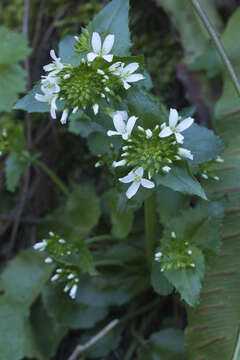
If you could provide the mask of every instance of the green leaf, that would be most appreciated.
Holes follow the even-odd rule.
[[[109,214],[111,218],[112,228],[112,234],[117,237],[122,238],[126,237],[131,230],[132,229],[133,219],[133,212],[131,211],[120,212],[118,206],[119,198],[119,194],[116,190],[112,189],[104,193],[103,198],[104,203],[107,211]]]
[[[99,132],[106,133],[105,129],[100,125],[96,123],[85,113],[81,110],[80,110],[75,114],[71,115],[70,120],[68,131],[72,133],[77,135],[81,135],[83,137],[87,137],[91,134],[95,132]]]
[[[213,131],[206,128],[202,126],[196,125],[198,124],[194,124],[183,133],[184,137],[184,147],[190,150],[193,155],[193,160],[191,161],[191,165],[200,164],[200,163],[209,161],[215,158],[219,155],[224,151],[224,145],[220,137],[215,135]]]
[[[22,252],[17,257],[12,260],[2,274],[0,281],[0,290],[4,292],[0,297],[0,335],[1,339],[0,348],[0,353],[3,360],[18,360],[25,357],[34,358],[41,360],[46,360],[42,354],[36,341],[29,318],[29,309],[39,294],[42,288],[48,279],[52,271],[52,266],[44,263],[44,256],[31,249]]]
[[[122,142],[121,138],[117,136],[113,137],[111,137],[107,136],[107,132],[103,133],[96,132],[92,132],[87,138],[88,146],[90,150],[93,154],[97,156],[100,155],[107,153],[111,153],[110,146],[112,143],[114,146],[115,150],[117,150],[121,147],[122,143]]]
[[[54,319],[49,316],[41,301],[37,301],[33,306],[31,310],[31,323],[34,335],[39,346],[42,352],[47,360],[55,355],[60,342],[67,333],[68,332],[68,328],[59,323]]]
[[[152,264],[151,281],[154,291],[160,295],[164,295],[165,296],[171,294],[172,290],[173,292],[173,287],[169,282],[165,276],[164,276],[162,271],[161,270],[161,265],[159,262],[155,261],[154,260]]]
[[[139,355],[138,360],[155,360],[159,359],[168,360],[186,360],[186,356],[184,348],[184,338],[182,330],[172,329],[167,329],[154,333],[153,333],[147,343],[142,346],[139,350],[138,355]]]
[[[206,195],[199,182],[192,176],[190,176],[186,168],[187,167],[184,167],[174,166],[168,174],[164,175],[155,175],[154,177],[156,181],[157,185],[163,185],[173,190],[192,195],[197,195],[202,198],[206,200],[207,200]]]
[[[83,233],[89,232],[98,222],[100,214],[100,207],[99,200],[95,192],[94,188],[88,185],[82,184],[78,186],[75,186],[72,193],[70,198],[68,198],[66,206],[66,215],[67,217],[74,227],[76,231]]]
[[[70,299],[69,295],[63,292],[63,285],[58,285],[54,286],[50,284],[45,286],[43,290],[42,297],[44,305],[48,313],[52,320],[63,327],[74,329],[87,329],[93,327],[97,322],[101,320],[107,315],[107,311],[105,307],[96,307],[89,305],[77,303],[77,302]]]
[[[16,101],[18,97],[18,93],[25,91],[25,72],[20,66],[16,64],[2,65],[0,63],[0,111],[11,111],[13,106]]]
[[[7,28],[1,25],[0,30],[0,36],[1,40],[0,47],[0,66],[3,64],[8,64],[6,65],[14,64],[24,59],[30,52],[30,50],[27,45],[27,39],[25,35],[16,33]]]
[[[6,178],[7,188],[8,190],[13,192],[16,188],[24,171],[26,170],[29,165],[29,159],[23,157],[22,153],[20,153],[12,152],[7,159],[5,171],[6,171]]]
[[[202,253],[199,249],[192,247],[192,258],[194,265],[195,263],[195,268],[186,268],[175,270],[168,270],[164,271],[164,274],[171,284],[177,289],[180,294],[182,299],[186,301],[190,306],[194,306],[198,303],[201,287],[201,279],[203,278],[205,269],[204,262],[204,257]]]
[[[100,33],[105,36],[109,34],[115,34],[115,40],[113,48],[111,52],[112,54],[122,56],[126,56],[130,54],[130,45],[131,47],[130,34],[128,24],[129,0],[114,0],[104,7],[88,26],[87,28],[90,34],[91,34],[95,31]]]
[[[71,64],[72,66],[76,66],[80,63],[82,56],[79,54],[74,53],[75,48],[74,46],[76,42],[75,38],[71,35],[67,35],[60,41],[59,46],[59,56],[61,59],[63,63]]]

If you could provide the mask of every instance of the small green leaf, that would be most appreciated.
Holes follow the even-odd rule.
[[[189,173],[186,168],[187,167],[174,166],[168,174],[164,175],[155,175],[155,178],[157,185],[163,185],[173,190],[192,195],[197,195],[202,198],[206,200],[207,200],[206,194],[205,193],[200,184],[194,177],[189,175]]]
[[[109,34],[115,34],[115,40],[113,48],[111,52],[113,54],[121,56],[126,56],[130,54],[130,47],[131,45],[129,28],[128,24],[129,0],[113,0],[100,11],[87,28],[91,35],[94,31],[101,33],[101,35],[105,36]]]
[[[103,198],[104,203],[106,207],[107,212],[110,214],[112,226],[112,231],[113,235],[117,237],[122,238],[126,237],[131,230],[133,221],[133,212],[131,211],[120,212],[118,208],[119,196],[120,196],[118,192],[113,189],[110,190],[104,193]]]
[[[163,274],[163,273],[161,270],[161,265],[159,262],[155,261],[154,260],[152,264],[151,281],[154,291],[160,295],[164,295],[165,296],[171,294],[172,290],[173,292],[173,287],[167,279]]]
[[[61,284],[54,286],[50,284],[43,289],[42,297],[44,305],[48,313],[54,322],[56,322],[63,327],[74,329],[87,329],[93,327],[97,322],[101,320],[107,315],[107,311],[105,307],[94,307],[90,305],[82,304],[76,302],[70,299],[69,295],[63,292],[63,285]]]
[[[182,299],[186,301],[190,306],[194,306],[199,302],[199,298],[201,287],[201,279],[203,278],[205,269],[204,261],[204,257],[202,253],[199,249],[192,247],[192,259],[195,266],[194,268],[184,268],[176,270],[168,270],[164,271],[164,274],[171,284],[177,289],[180,294]]]
[[[224,145],[220,137],[215,135],[212,130],[210,130],[202,126],[196,125],[198,124],[193,124],[190,128],[183,132],[184,138],[184,147],[190,150],[193,155],[193,160],[191,161],[191,165],[200,164],[200,163],[209,161],[215,158],[219,155],[224,151]]]
[[[83,233],[88,232],[97,224],[100,214],[100,207],[99,200],[97,196],[93,187],[86,185],[82,184],[74,187],[71,197],[67,200],[66,209],[66,215],[68,219],[74,227],[76,231]]]
[[[13,192],[16,188],[24,171],[26,170],[30,163],[28,158],[23,157],[22,153],[20,153],[12,152],[7,159],[5,171],[6,171],[6,178],[7,188],[8,190]]]
[[[184,336],[182,330],[172,329],[166,329],[152,334],[146,344],[145,344],[139,349],[138,356],[139,354],[138,360],[155,360],[159,359],[168,360],[186,360],[186,356],[184,348]]]

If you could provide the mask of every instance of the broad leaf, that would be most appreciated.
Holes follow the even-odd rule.
[[[30,52],[30,50],[27,45],[27,39],[25,35],[16,33],[7,28],[1,25],[0,30],[0,36],[1,40],[0,47],[0,68],[2,64],[11,65],[9,64],[14,64],[24,59]]]
[[[173,292],[173,287],[167,279],[163,274],[163,273],[161,270],[161,265],[159,262],[155,261],[154,260],[152,264],[151,281],[154,291],[160,295],[164,295],[165,296],[171,294],[172,290]]]
[[[7,189],[10,191],[14,191],[19,182],[22,175],[25,170],[26,170],[30,163],[28,159],[22,156],[22,153],[20,153],[12,152],[8,157],[6,163],[5,172],[6,170],[6,177]]]

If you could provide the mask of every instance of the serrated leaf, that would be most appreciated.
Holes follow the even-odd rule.
[[[167,279],[163,274],[163,273],[161,270],[161,265],[159,262],[155,261],[153,261],[152,266],[151,279],[151,283],[155,292],[159,294],[165,296],[171,294],[172,290],[173,292],[173,287]]]
[[[1,25],[0,30],[0,37],[1,41],[0,46],[0,67],[2,63],[3,64],[8,64],[6,65],[14,64],[25,58],[30,52],[30,50],[27,45],[27,39],[25,35],[16,33],[7,28]]]
[[[6,164],[5,170],[6,172],[6,178],[7,188],[8,190],[13,192],[16,188],[24,171],[26,170],[29,165],[29,160],[25,158],[23,158],[21,153],[12,152],[7,159]]]
[[[11,111],[13,106],[16,101],[18,97],[18,93],[25,91],[25,77],[26,73],[20,66],[16,64],[2,65],[0,63],[0,111]]]
[[[122,238],[126,237],[131,230],[133,221],[133,212],[131,211],[120,212],[118,208],[119,196],[120,196],[118,192],[113,189],[104,193],[103,198],[104,203],[109,214],[111,218],[112,228],[112,234],[117,237]]]
[[[191,165],[199,164],[205,162],[209,161],[215,158],[219,155],[224,151],[224,145],[220,137],[215,135],[213,131],[206,128],[202,126],[196,125],[198,124],[193,124],[190,128],[183,132],[184,138],[184,147],[190,150],[193,155],[193,160],[191,161]]]
[[[156,181],[157,185],[163,185],[170,188],[170,189],[184,193],[184,194],[197,195],[202,198],[206,200],[207,200],[206,194],[205,193],[199,182],[192,176],[190,176],[186,168],[187,167],[174,166],[168,174],[164,175],[155,175],[154,177]]]
[[[101,33],[102,35],[113,34],[115,35],[115,40],[113,48],[111,51],[113,54],[121,56],[126,56],[130,54],[130,45],[131,47],[130,34],[128,24],[129,0],[113,0],[101,10],[98,14],[88,26],[87,29],[91,35],[94,31]]]
[[[68,219],[74,227],[76,231],[83,233],[90,231],[98,222],[100,214],[100,207],[99,200],[95,192],[94,188],[88,185],[83,184],[74,187],[71,197],[68,198],[66,206],[66,215]]]
[[[138,360],[155,360],[159,359],[168,360],[186,360],[186,356],[184,348],[184,338],[182,330],[172,329],[166,329],[152,334],[146,344],[140,347],[138,354],[139,355]]]
[[[198,303],[201,287],[201,279],[203,278],[205,269],[204,258],[203,253],[199,249],[192,247],[192,258],[194,265],[195,263],[195,268],[186,268],[175,270],[168,270],[164,271],[164,275],[169,281],[177,290],[180,294],[182,299],[186,301],[190,306],[194,306]]]
[[[44,263],[44,256],[31,249],[22,252],[14,259],[12,260],[2,274],[0,281],[0,289],[4,294],[0,296],[0,335],[1,339],[0,348],[0,353],[1,359],[8,360],[18,360],[25,357],[34,358],[41,360],[46,360],[40,350],[35,338],[29,318],[29,308],[36,299],[45,283],[48,279],[53,267]]]
[[[90,305],[82,304],[76,302],[70,299],[69,295],[63,292],[63,285],[61,284],[55,286],[48,284],[43,290],[42,297],[44,305],[48,313],[52,320],[63,327],[74,329],[87,329],[93,327],[96,323],[104,318],[107,314],[107,309],[104,307],[94,307]]]

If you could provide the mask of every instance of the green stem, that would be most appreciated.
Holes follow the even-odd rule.
[[[147,263],[150,270],[151,270],[152,264],[153,255],[154,247],[154,236],[155,216],[155,199],[153,194],[152,196],[145,200],[144,204],[145,218],[145,233],[146,249],[146,253]]]
[[[216,47],[219,53],[228,72],[230,76],[238,94],[240,97],[240,82],[237,76],[229,58],[215,31],[208,18],[206,14],[201,7],[198,1],[199,0],[191,0],[191,2],[196,11],[201,19],[209,34],[215,44]]]
[[[115,238],[114,236],[106,234],[107,235],[103,235],[95,236],[91,238],[86,239],[85,242],[87,244],[96,243],[94,242],[99,242],[107,240],[114,240]]]
[[[68,198],[69,196],[70,198],[71,194],[65,185],[53,171],[49,168],[42,162],[36,159],[35,158],[34,162],[40,169],[48,175],[51,179],[59,188]]]

